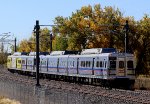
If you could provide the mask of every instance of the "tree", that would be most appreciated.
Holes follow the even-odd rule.
[[[22,40],[19,46],[19,50],[17,51],[22,52],[30,52],[34,51],[35,48],[33,48],[33,43],[34,45],[33,41],[23,40]]]
[[[149,70],[150,71],[147,67],[147,65],[148,67],[147,62],[150,61],[149,59],[150,55],[150,40],[149,42],[150,38],[150,17],[149,19],[148,15],[145,15],[142,20],[141,19],[138,23],[137,33],[136,37],[137,35],[137,40],[138,42],[136,47],[137,47],[135,51],[137,56],[137,65],[136,70],[137,68],[137,74],[141,73],[145,74],[149,74]]]
[[[119,34],[120,33],[122,28],[119,27],[119,25],[123,17],[122,18],[122,13],[120,12],[118,8],[117,9],[110,7],[105,7],[103,10],[100,5],[101,4],[98,4],[94,6],[94,10],[91,5],[87,6],[83,6],[81,9],[74,12],[72,14],[69,18],[67,18],[60,16],[56,17],[54,23],[58,26],[53,27],[53,31],[55,34],[55,32],[59,33],[60,36],[63,36],[69,38],[68,41],[68,49],[76,49],[81,50],[82,48],[103,47],[112,47],[116,46],[118,45],[115,45],[116,40],[117,42],[118,36],[114,35],[113,30],[119,29],[118,30]],[[108,25],[103,25],[103,24],[107,24]]]
[[[68,46],[67,42],[67,38],[64,38],[66,37],[56,35],[54,39],[53,40],[53,50],[57,51],[62,50],[66,50],[66,49]]]
[[[40,51],[43,52],[47,52],[45,51],[49,52],[50,50],[50,30],[47,28],[43,28],[45,29],[41,29],[40,32],[39,40],[40,42],[39,41],[40,45]]]
[[[150,36],[150,18],[146,14],[140,21],[136,21],[135,22],[134,17],[123,17],[123,15],[121,11],[117,8],[112,8],[114,7],[108,6],[103,8],[102,9],[100,4],[96,4],[93,8],[91,5],[81,7],[81,9],[77,10],[71,13],[73,14],[69,17],[67,17],[59,16],[55,18],[54,23],[56,26],[53,27],[51,31],[45,28],[40,30],[40,51],[50,51],[50,36],[49,38],[50,32],[54,33],[53,34],[53,50],[81,50],[84,48],[103,48],[112,47],[116,48],[121,52],[125,51],[125,30],[124,26],[127,19],[129,22],[128,40],[129,51],[135,55],[137,59],[137,65],[136,69],[138,74],[141,73],[145,74],[149,72],[150,69],[147,68],[147,62],[150,61],[150,40],[149,42]],[[31,43],[35,43],[35,38],[34,33],[31,38],[28,40],[24,40],[20,43],[19,50],[22,51],[35,51],[35,44],[31,44]]]

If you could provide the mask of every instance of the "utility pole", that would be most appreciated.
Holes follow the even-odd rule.
[[[52,34],[50,34],[50,54],[52,51]]]
[[[125,29],[125,53],[128,53],[130,51],[129,48],[129,40],[128,33],[129,29],[128,20],[126,20],[126,23],[124,27]]]
[[[17,40],[15,37],[14,43],[15,41],[14,52],[17,52],[16,42]]]
[[[4,51],[4,45],[2,41],[1,52],[2,54]]]
[[[37,81],[36,86],[40,86],[39,81],[39,34],[40,30],[39,32],[40,28],[39,22],[40,21],[36,20],[36,24],[34,28],[35,29],[36,37],[36,77]]]

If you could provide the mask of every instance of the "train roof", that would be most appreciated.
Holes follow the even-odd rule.
[[[116,53],[118,51],[114,48],[93,48],[89,49],[83,49],[81,53],[82,55],[85,54],[94,54],[107,53]]]
[[[72,54],[76,55],[80,53],[79,51],[66,50],[65,51],[64,55],[68,55]]]
[[[52,51],[50,54],[50,56],[53,56],[64,55],[65,51]]]
[[[79,51],[76,51],[67,50],[63,51],[52,51],[50,54],[50,56],[54,56],[63,55],[74,55],[72,54],[76,55],[79,54]]]
[[[19,56],[24,55],[28,55],[28,53],[26,52],[16,52],[12,55],[15,56]]]
[[[39,52],[39,55],[49,55],[49,52]],[[36,56],[36,52],[31,52],[30,51],[29,56]]]

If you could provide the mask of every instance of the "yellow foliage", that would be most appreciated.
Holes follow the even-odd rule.
[[[14,100],[10,100],[10,99],[4,97],[0,97],[0,104],[22,104],[19,102]]]

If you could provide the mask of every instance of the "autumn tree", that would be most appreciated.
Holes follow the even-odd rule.
[[[43,28],[45,29],[41,29],[40,32],[39,38],[40,50],[42,52],[47,52],[45,51],[49,52],[50,50],[50,30],[47,28]]]
[[[148,66],[147,62],[150,61],[150,40],[149,42],[150,38],[150,17],[149,19],[148,15],[145,15],[138,23],[137,25],[138,27],[136,31],[137,31],[136,34],[137,41],[136,44],[137,42],[136,46],[136,50],[135,50],[138,61],[137,59],[137,67],[136,67],[138,75],[139,73],[148,74],[149,74],[150,69],[148,69],[148,67],[146,66]]]
[[[114,47],[117,40],[119,36],[116,35],[114,31],[114,30],[118,31],[118,34],[120,34],[120,30],[121,32],[122,28],[120,28],[121,21],[123,17],[122,18],[122,13],[120,12],[118,8],[117,9],[110,7],[105,7],[103,10],[100,5],[101,4],[95,5],[93,9],[92,6],[85,6],[75,12],[72,13],[72,16],[71,16],[67,18],[61,17],[63,16],[56,17],[54,23],[58,26],[53,27],[53,32],[59,32],[59,35],[69,38],[68,41],[68,49],[79,49],[79,50],[83,48],[102,47]]]
[[[125,27],[126,20],[128,20],[129,27],[128,34],[128,46],[129,50],[126,51],[134,54],[136,56],[137,64],[136,71],[137,69],[137,74],[141,73],[145,74],[149,72],[147,62],[150,61],[150,40],[149,42],[150,36],[150,18],[146,14],[140,21],[136,21],[135,22],[134,17],[123,17],[123,15],[121,11],[117,8],[116,8],[109,6],[103,7],[102,9],[100,4],[96,4],[93,8],[91,5],[81,7],[81,9],[77,10],[74,12],[72,12],[72,15],[68,17],[59,16],[55,18],[54,22],[55,26],[53,27],[51,32],[48,28],[41,29],[40,32],[40,51],[50,51],[50,34],[52,31],[53,35],[53,50],[81,50],[84,48],[104,48],[102,47],[109,48],[107,47],[112,48],[112,47],[116,48],[121,52],[125,51],[125,36],[126,32]],[[22,40],[19,46],[19,51],[24,51],[26,52],[35,51],[35,34],[31,34],[33,35],[28,39],[30,40]]]

